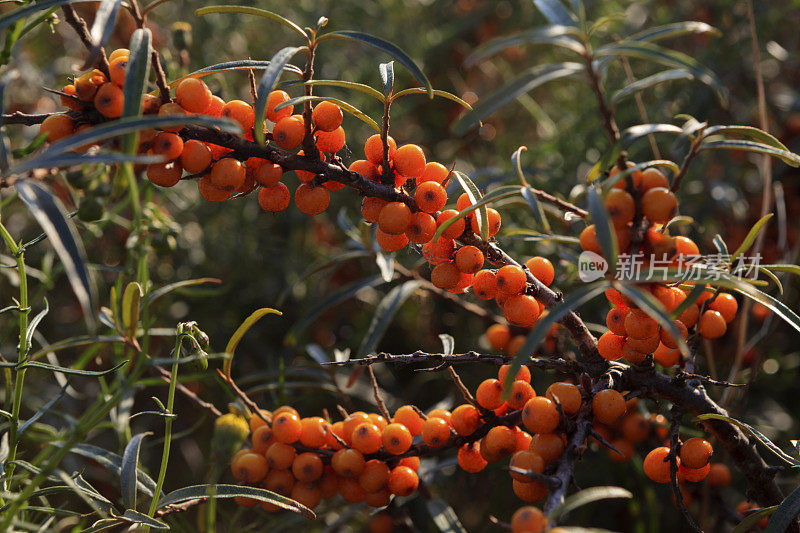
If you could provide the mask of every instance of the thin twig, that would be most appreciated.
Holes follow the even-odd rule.
[[[391,416],[381,396],[380,391],[373,369],[370,364],[367,368],[373,390],[373,394],[378,408],[381,414],[387,421],[391,420]]]
[[[93,42],[87,25],[84,19],[77,14],[71,5],[65,5],[61,7],[64,14],[64,19],[76,32],[80,40],[89,51],[93,50],[95,46]],[[99,48],[98,69],[104,73],[107,79],[110,79],[108,59],[103,48]]]

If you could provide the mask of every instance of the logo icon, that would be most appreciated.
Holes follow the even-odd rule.
[[[580,279],[584,282],[591,282],[601,278],[605,275],[608,270],[608,262],[600,255],[590,251],[584,251],[579,255],[578,262],[578,274]]]

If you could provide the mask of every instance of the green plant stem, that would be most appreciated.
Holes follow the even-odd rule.
[[[29,308],[27,279],[23,252],[6,228],[0,222],[0,234],[13,255],[16,259],[19,278],[20,295],[19,304],[19,337],[18,364],[24,363],[27,359],[29,350],[28,341],[28,322]],[[24,380],[26,370],[22,369],[15,369],[15,379],[12,409],[12,416],[10,420],[9,435],[9,453],[4,465],[8,480],[12,479],[18,444],[18,432]]]
[[[177,361],[180,357],[181,349],[184,337],[183,325],[179,325],[173,355],[175,361],[172,366],[167,405],[166,410],[168,415],[165,420],[165,435],[160,468],[155,491],[150,506],[148,515],[153,518],[158,507],[159,497],[162,491],[167,469],[169,459],[172,433],[172,424],[173,420],[171,416],[173,412],[179,365]],[[149,526],[144,526],[144,533],[149,532]]]

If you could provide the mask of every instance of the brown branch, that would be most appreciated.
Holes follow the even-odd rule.
[[[391,421],[391,416],[381,396],[380,391],[373,369],[370,364],[367,368],[373,390],[374,397],[378,408],[381,414],[387,421]]]
[[[686,507],[677,479],[678,469],[677,459],[680,447],[680,442],[679,431],[684,412],[680,405],[674,404],[671,409],[671,419],[670,424],[671,442],[670,451],[667,458],[670,464],[670,481],[676,505],[679,509],[682,515],[694,532],[703,533],[701,528],[697,525]]]
[[[161,62],[160,55],[157,50],[153,49],[151,53],[151,62],[156,78],[156,84],[159,90],[159,93],[162,104],[169,103],[171,100],[169,86],[166,80],[166,75]]]
[[[476,408],[480,409],[480,407],[476,400],[472,394],[469,390],[464,384],[459,375],[452,366],[448,366],[448,370],[451,377],[456,386],[462,394],[465,400]],[[371,365],[368,367],[371,369]]]
[[[619,130],[613,115],[613,111],[609,108],[607,104],[604,90],[598,74],[594,67],[593,58],[588,51],[584,56],[584,60],[586,64],[586,68],[591,87],[596,97],[600,113],[603,119],[604,126],[612,143],[616,142],[619,138]]]
[[[303,117],[305,134],[302,141],[303,151],[306,156],[316,159],[320,159],[320,154],[313,136],[312,108],[311,99],[304,101]],[[305,96],[313,96],[313,85],[304,82],[312,80],[314,73],[314,66],[316,45],[313,39],[308,46],[308,58],[302,76],[302,80],[304,83],[304,92]]]
[[[18,111],[11,114],[2,114],[2,124],[19,124],[28,126],[41,124],[42,122],[55,113],[31,114],[26,114]]]
[[[176,383],[177,390],[192,401],[202,408],[210,411],[216,417],[222,416],[222,414],[212,403],[204,401],[196,394],[181,383]],[[172,376],[171,372],[159,366],[153,367],[158,371],[164,381],[168,383],[172,380]]]
[[[64,19],[76,32],[79,38],[84,45],[90,52],[94,50],[95,46],[93,42],[87,25],[84,19],[77,14],[71,5],[65,5],[61,7],[64,14]],[[106,78],[110,80],[109,65],[107,57],[103,48],[99,48],[98,69],[105,74]]]
[[[528,191],[530,192],[540,200],[553,205],[564,211],[573,213],[581,218],[585,218],[590,214],[585,210],[565,200],[559,198],[544,191],[528,186],[527,187]]]

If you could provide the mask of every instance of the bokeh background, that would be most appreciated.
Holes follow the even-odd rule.
[[[337,402],[348,409],[375,409],[366,375],[349,384],[350,371],[324,369],[319,362],[332,359],[336,351],[357,353],[381,297],[406,278],[397,272],[389,283],[381,278],[366,225],[357,226],[360,198],[349,190],[334,193],[327,213],[310,219],[292,207],[277,215],[264,214],[252,197],[216,204],[201,201],[193,182],[153,192],[148,205],[154,245],[149,264],[154,287],[192,278],[219,278],[222,282],[179,291],[160,300],[153,313],[156,328],[173,328],[178,321],[194,320],[209,334],[213,351],[221,351],[237,326],[257,307],[277,307],[284,315],[265,318],[251,329],[238,348],[233,373],[241,387],[267,409],[289,402],[307,416],[334,413]],[[393,107],[391,133],[398,142],[423,145],[429,159],[466,171],[482,189],[516,181],[509,156],[522,144],[528,147],[522,159],[533,186],[579,201],[586,172],[608,146],[592,91],[583,79],[545,84],[493,115],[481,129],[454,136],[449,127],[463,110],[448,100],[408,96]],[[474,48],[490,39],[546,23],[530,1],[301,0],[293,2],[262,1],[251,5],[273,10],[306,27],[327,16],[329,30],[352,29],[378,35],[399,45],[421,65],[435,87],[475,102],[527,67],[566,58],[565,52],[535,45],[516,48],[468,69],[463,61]],[[682,123],[674,117],[682,112],[711,123],[758,125],[756,83],[745,1],[611,1],[585,1],[589,19],[610,18],[593,38],[604,43],[646,27],[684,20],[702,20],[720,29],[720,37],[690,36],[665,42],[713,69],[731,94],[725,107],[708,87],[692,81],[674,81],[642,93],[643,111],[629,98],[615,109],[621,128],[646,121]],[[295,35],[271,21],[236,15],[192,16],[202,1],[172,0],[156,8],[148,19],[171,79],[213,63],[236,59],[268,59],[280,48],[295,44]],[[762,186],[757,155],[705,152],[693,165],[681,195],[681,213],[695,218],[688,232],[707,251],[718,232],[733,250],[759,216]],[[756,306],[749,333],[766,337],[746,354],[747,366],[738,379],[752,385],[731,398],[732,414],[756,426],[785,447],[797,432],[797,335]],[[96,223],[75,218],[105,306],[114,283],[132,280],[129,212],[106,175],[98,170],[57,174],[51,180],[71,211],[101,206],[106,214]],[[800,1],[754,2],[771,132],[794,151],[800,150]],[[684,527],[667,490],[646,481],[636,461],[621,465],[608,462],[605,451],[591,449],[577,469],[578,485],[617,484],[635,492],[636,500],[588,506],[574,515],[571,523],[627,531],[678,531]],[[59,88],[83,61],[85,52],[67,24],[37,29],[14,48],[14,62],[22,76],[6,93],[7,111],[46,112],[57,107],[40,87]],[[418,290],[401,308],[378,346],[384,352],[440,351],[439,333],[453,335],[457,351],[488,349],[481,336],[490,322],[427,292]],[[478,476],[457,470],[453,455],[423,462],[423,481],[432,495],[446,499],[468,531],[494,531],[489,515],[508,521],[517,504],[507,472],[497,463]],[[38,345],[85,333],[80,310],[52,249],[44,242],[28,252],[34,306],[46,295],[51,311],[39,328]],[[207,471],[213,421],[179,395],[174,447],[167,489],[199,482]],[[576,243],[524,239],[510,229],[542,230],[523,200],[499,204],[505,226],[497,240],[518,259],[544,254],[557,265],[556,285],[567,291],[575,283]],[[461,399],[446,373],[419,372],[412,368],[382,366],[375,369],[390,409],[409,402],[427,410],[435,406],[454,407]],[[342,504],[323,506],[319,522],[304,525],[299,518],[253,512],[238,515],[234,504],[222,504],[220,527],[358,531],[370,511]],[[773,162],[779,214],[765,241],[765,262],[794,261],[798,240],[798,171]],[[378,65],[389,56],[353,43],[333,42],[319,51],[317,77],[380,85]],[[184,375],[185,384],[224,411],[234,399],[213,371]],[[24,241],[41,231],[17,200],[6,204],[8,193],[1,190],[3,224]],[[226,99],[250,97],[246,74],[229,73],[205,78],[214,92]],[[350,116],[344,119],[349,141],[342,155],[346,162],[361,158],[368,127]],[[728,375],[737,341],[730,335],[713,345],[714,369],[705,364],[700,370]],[[382,113],[378,103],[359,93],[321,87],[317,93],[343,98],[377,119]],[[436,531],[422,496],[406,504],[410,522],[420,531]],[[153,409],[152,394],[164,398],[166,388],[155,378],[131,400],[133,410]],[[59,386],[43,373],[30,375],[26,388],[43,403]],[[96,382],[87,379],[63,407],[80,414],[82,404],[96,393]],[[497,371],[491,364],[461,366],[463,380],[471,387]],[[14,322],[0,315],[0,354],[14,353]],[[429,274],[419,253],[406,249],[395,258],[404,268]],[[92,442],[118,452],[121,445],[113,427],[100,427]],[[161,442],[156,437],[145,444],[141,460],[151,471],[157,468]],[[1,269],[0,288],[4,306],[16,290],[13,270]],[[680,161],[685,147],[659,137],[661,157]],[[134,24],[121,16],[112,47],[126,46]],[[606,85],[610,93],[626,85],[626,73],[617,65],[609,70]],[[160,419],[142,416],[132,422],[134,432],[149,430],[162,435]],[[15,148],[36,136],[35,127],[9,129]],[[555,233],[576,237],[580,229],[576,223],[553,219]],[[629,154],[635,162],[654,158],[649,142],[642,141]],[[744,497],[738,477],[722,497],[732,507]],[[602,323],[606,310],[599,304],[580,313],[589,323]],[[783,301],[796,309],[796,283],[785,279]],[[357,283],[364,287],[333,306],[328,300]],[[631,59],[636,79],[659,68]],[[167,357],[172,340],[153,341],[154,356]],[[414,86],[414,79],[397,64],[397,86]],[[543,391],[555,376],[535,373],[536,390]],[[729,530],[722,517],[705,521],[710,530]],[[92,355],[100,368],[109,354],[101,346]],[[329,261],[351,251],[363,252],[347,260]],[[78,10],[91,20],[92,5],[81,5]],[[645,410],[664,412],[665,405],[646,405]],[[62,421],[46,416],[42,421],[55,427]],[[68,351],[60,355],[64,364],[76,356]],[[87,472],[102,479],[102,470]]]

